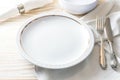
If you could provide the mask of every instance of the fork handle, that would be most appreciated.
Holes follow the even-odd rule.
[[[101,42],[100,51],[99,62],[102,69],[105,70],[107,69],[107,63],[105,54],[104,47],[103,38],[101,38]]]

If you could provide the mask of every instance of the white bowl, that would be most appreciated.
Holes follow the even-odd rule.
[[[49,14],[45,15],[39,15],[34,17],[27,21],[19,31],[17,41],[20,53],[29,61],[34,64],[40,67],[48,68],[52,69],[56,69],[67,68],[75,65],[81,62],[87,58],[87,57],[91,52],[93,48],[94,44],[94,39],[92,31],[90,30],[88,26],[85,26],[80,23],[78,19],[72,16],[60,14]]]
[[[84,14],[90,11],[96,7],[98,0],[59,0],[59,3],[62,8],[69,12],[73,14],[78,14],[76,15],[80,14]]]

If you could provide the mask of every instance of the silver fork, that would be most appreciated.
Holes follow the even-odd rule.
[[[96,20],[96,29],[97,31],[100,35],[100,42],[101,40],[100,51],[99,59],[100,67],[104,70],[108,69],[107,68],[107,63],[104,49],[104,43],[103,39],[104,29],[105,25],[104,27],[105,22],[105,18],[103,17],[99,17],[101,18],[97,17]]]

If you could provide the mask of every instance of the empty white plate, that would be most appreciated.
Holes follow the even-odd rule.
[[[93,48],[94,44],[94,39],[93,35],[91,31],[87,26],[81,25],[79,21],[75,18],[69,16],[63,15],[53,15],[49,14],[51,15],[38,16],[33,18],[26,23],[24,25],[20,31],[18,37],[18,45],[20,50],[25,58],[34,64],[40,67],[55,69],[58,69],[70,67],[79,63],[85,59],[91,52]]]

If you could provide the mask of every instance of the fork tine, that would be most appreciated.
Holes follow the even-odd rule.
[[[97,22],[98,18],[96,16],[96,30],[98,30],[98,20]]]
[[[99,20],[98,16],[97,18],[96,16],[96,28],[98,31],[100,26],[98,25],[100,25]]]
[[[104,27],[105,19],[106,18],[102,17],[102,30],[104,30],[104,29],[105,25]]]
[[[100,18],[97,19],[98,23],[98,27],[97,25],[99,31],[100,27]]]
[[[100,30],[102,30],[102,17],[100,17],[99,20]]]
[[[99,30],[103,30],[104,28],[104,17],[100,17],[98,20],[98,28]]]
[[[101,17],[101,31],[103,28],[103,17]]]
[[[99,23],[98,30],[101,30],[101,18],[99,18],[98,21]]]
[[[103,30],[104,28],[104,17],[99,17],[101,18],[97,17],[96,18],[96,29],[99,30]]]
[[[104,28],[105,26],[104,27],[105,19],[104,17],[103,17],[96,17],[96,29],[102,36],[104,32]]]
[[[101,28],[103,31],[104,27],[104,17],[102,17],[101,20]]]

